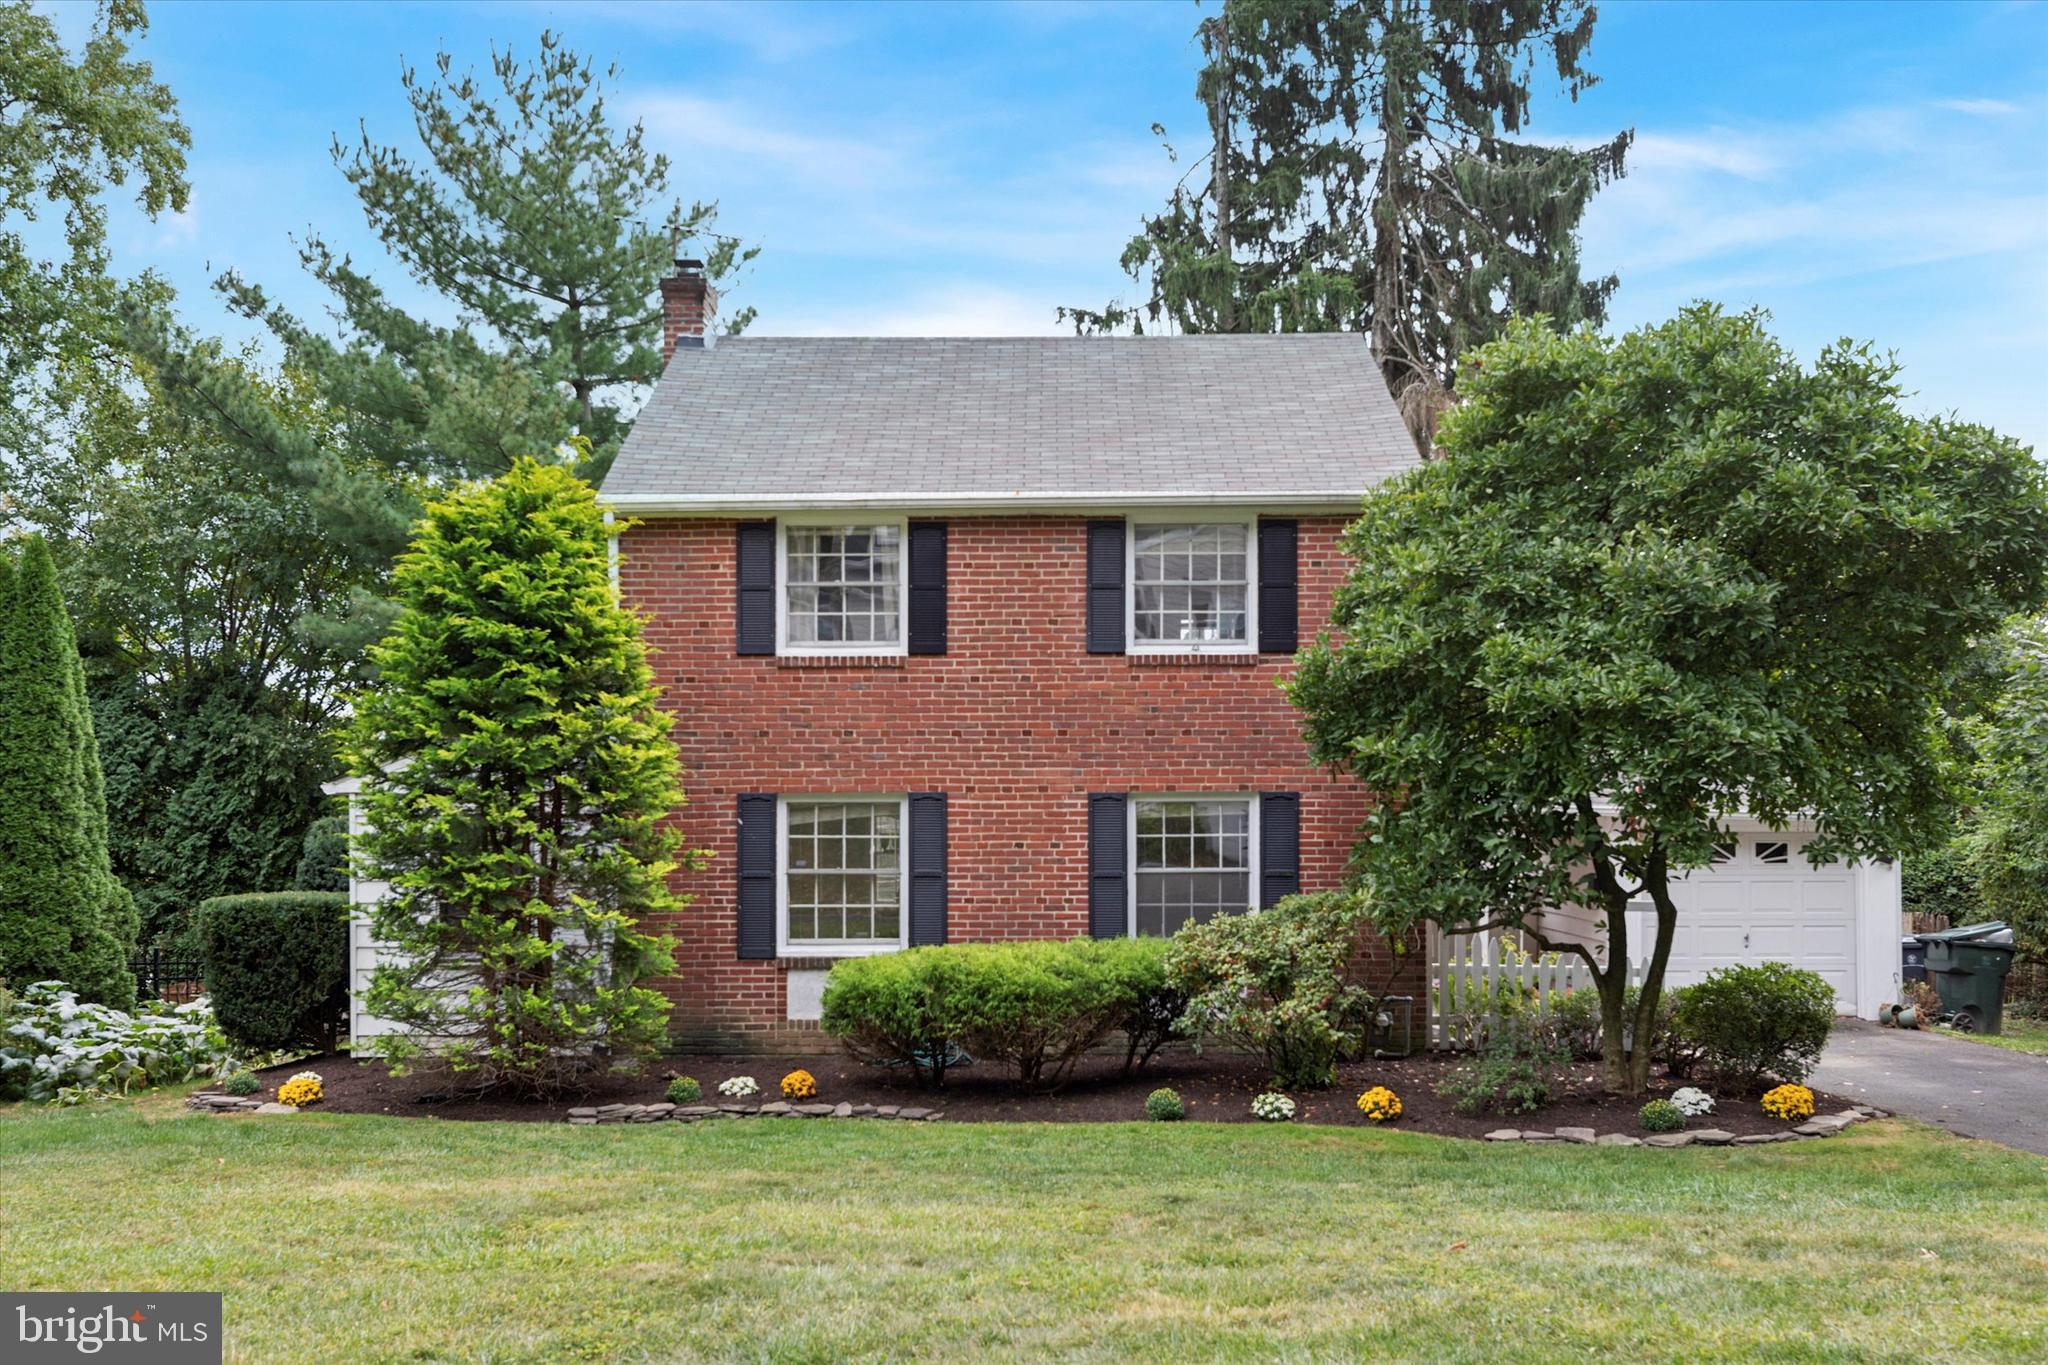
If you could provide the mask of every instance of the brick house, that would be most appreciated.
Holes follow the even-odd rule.
[[[1357,785],[1311,766],[1280,682],[1300,642],[1322,627],[1345,566],[1335,539],[1364,488],[1419,461],[1363,340],[1353,334],[1152,339],[713,339],[716,294],[687,262],[665,285],[667,370],[605,481],[603,495],[632,525],[617,538],[622,597],[641,612],[686,769],[682,833],[716,859],[678,885],[694,902],[664,928],[681,946],[669,993],[680,1045],[727,1048],[813,1046],[825,973],[835,958],[945,941],[1171,932],[1182,923],[1337,884],[1363,812]],[[1383,987],[1398,967],[1382,951],[1367,975]]]

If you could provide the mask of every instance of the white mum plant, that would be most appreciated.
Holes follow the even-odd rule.
[[[1292,1120],[1297,1112],[1296,1103],[1286,1095],[1275,1092],[1267,1092],[1256,1096],[1251,1103],[1251,1110],[1254,1116],[1264,1121],[1281,1122]]]
[[[1712,1097],[1704,1091],[1695,1087],[1684,1087],[1674,1091],[1670,1098],[1672,1103],[1688,1118],[1698,1117],[1711,1113],[1714,1109],[1715,1103]]]
[[[753,1096],[759,1092],[759,1086],[752,1076],[736,1076],[722,1081],[717,1087],[719,1092],[727,1097],[737,1098]]]

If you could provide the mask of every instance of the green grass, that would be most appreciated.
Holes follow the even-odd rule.
[[[2048,1021],[2006,1015],[2002,1022],[2002,1033],[1998,1035],[1962,1033],[1946,1029],[1937,1029],[1943,1035],[2030,1054],[2048,1056]]]
[[[148,1288],[225,1290],[229,1358],[259,1360],[965,1357],[1017,1353],[1082,1358],[1692,1359],[2043,1359],[2048,1345],[2048,1161],[1898,1122],[1861,1126],[1833,1140],[1750,1149],[1656,1151],[1473,1145],[1409,1134],[1260,1125],[916,1125],[822,1121],[582,1128],[307,1115],[277,1119],[189,1118],[161,1099],[77,1111],[0,1111],[0,1283],[12,1289]]]

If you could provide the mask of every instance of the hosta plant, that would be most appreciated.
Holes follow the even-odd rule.
[[[1704,1116],[1713,1112],[1715,1105],[1713,1098],[1705,1091],[1696,1087],[1683,1087],[1671,1093],[1670,1100],[1687,1118]]]
[[[1283,1122],[1292,1120],[1296,1116],[1297,1104],[1287,1095],[1275,1092],[1267,1092],[1256,1096],[1251,1103],[1251,1111],[1255,1117],[1267,1122]]]
[[[174,1006],[150,1001],[132,1014],[79,1001],[76,994],[61,982],[45,981],[28,985],[0,1016],[0,1098],[52,1102],[65,1090],[79,1091],[77,1098],[124,1092],[140,1087],[221,1075],[233,1065],[233,1057],[205,999]]]
[[[718,1089],[719,1093],[731,1098],[749,1097],[759,1093],[759,1085],[752,1076],[735,1076],[720,1082]]]

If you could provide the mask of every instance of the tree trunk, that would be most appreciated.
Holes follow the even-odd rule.
[[[1232,133],[1230,99],[1230,4],[1227,0],[1217,21],[1217,66],[1221,79],[1217,82],[1208,110],[1213,139],[1211,196],[1215,211],[1214,247],[1216,256],[1227,265],[1231,262],[1233,250],[1229,166]],[[1218,330],[1227,334],[1237,330],[1236,289],[1234,283],[1228,287],[1219,303]]]

